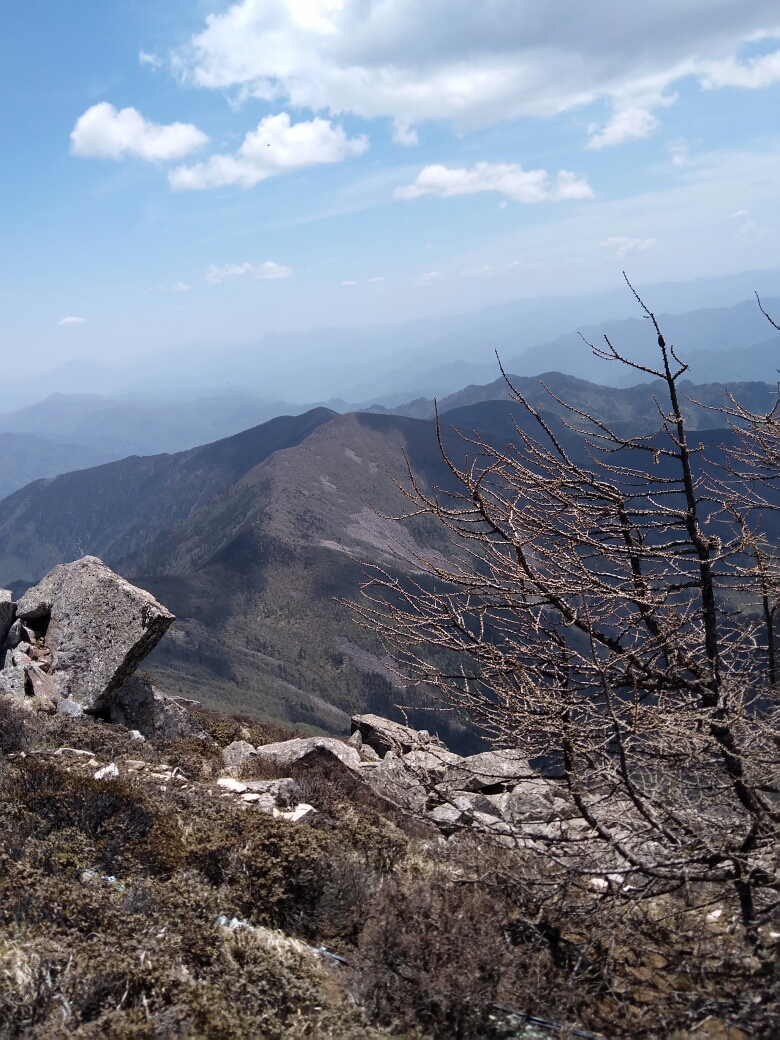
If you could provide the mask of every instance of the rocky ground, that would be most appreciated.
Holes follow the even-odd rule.
[[[746,946],[732,903],[719,891],[676,894],[636,901],[621,875],[576,875],[560,864],[563,841],[588,840],[557,777],[537,775],[511,748],[462,758],[433,735],[371,715],[354,716],[350,738],[313,737],[168,697],[135,669],[171,618],[162,606],[90,557],[56,570],[17,603],[0,603],[6,634],[0,698],[0,1037],[233,1038],[237,1037],[434,1038],[581,1036],[740,1040],[775,1037],[780,1029],[777,994],[779,925],[764,924],[758,946]]]

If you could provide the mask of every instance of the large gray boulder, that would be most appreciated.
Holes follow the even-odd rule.
[[[352,716],[351,723],[352,734],[359,732],[363,744],[369,745],[382,757],[390,750],[399,755],[429,745],[442,746],[438,739],[432,737],[425,731],[419,731],[373,714]]]
[[[12,594],[10,590],[0,589],[0,646],[4,643],[16,616],[16,605],[12,601]]]
[[[253,745],[244,740],[237,740],[226,746],[222,751],[223,762],[228,769],[235,771],[239,769],[246,761],[258,755]]]
[[[448,768],[441,785],[445,790],[480,791],[490,788],[505,786],[512,786],[521,780],[535,778],[536,775],[520,752],[514,749],[500,749],[462,758],[460,762]]]
[[[335,758],[350,770],[359,772],[361,765],[360,755],[354,748],[335,738],[325,737],[308,737],[258,746],[256,750],[258,759],[270,763],[279,768],[286,769],[297,763],[313,758]]]
[[[100,713],[107,709],[111,695],[120,689],[163,636],[174,619],[173,615],[147,592],[134,586],[111,570],[96,557],[87,556],[72,563],[57,566],[21,598],[16,607],[17,617],[45,635],[45,645],[51,656],[50,673],[61,696],[71,698],[89,712]]]
[[[191,714],[142,676],[130,676],[118,690],[113,691],[107,699],[103,709],[109,721],[139,732],[147,739],[158,736],[168,739],[192,737],[207,739],[206,734]]]

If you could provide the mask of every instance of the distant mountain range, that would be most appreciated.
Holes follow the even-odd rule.
[[[376,515],[400,515],[407,504],[387,474],[405,477],[404,450],[418,480],[426,487],[447,487],[452,478],[439,453],[434,425],[428,418],[372,413],[339,414],[320,408],[295,417],[281,417],[212,444],[172,455],[127,459],[33,483],[0,502],[0,583],[20,591],[58,562],[93,553],[150,591],[177,614],[177,622],[148,661],[155,678],[171,691],[231,710],[239,710],[316,730],[342,732],[348,713],[360,709],[387,713],[413,695],[395,688],[380,649],[338,601],[358,596],[364,560],[396,566],[390,546],[424,546],[427,551],[449,552],[447,540],[436,523],[416,519],[401,525]],[[455,396],[441,416],[442,437],[454,459],[474,452],[453,429],[478,432],[500,446],[513,437],[515,420],[533,430],[536,424],[515,401],[475,398],[491,389],[478,387]],[[604,388],[552,372],[547,380],[552,392],[632,433],[654,428],[653,385],[624,389]],[[583,451],[558,420],[564,409],[545,394],[537,380],[518,378],[519,387],[543,410],[573,452]],[[700,437],[714,449],[730,432],[715,428],[719,415],[688,404]],[[764,410],[771,402],[769,385],[747,384],[737,388],[746,405]],[[689,386],[690,396],[715,406],[724,398],[722,388]],[[455,747],[466,738],[455,728],[446,732]]]

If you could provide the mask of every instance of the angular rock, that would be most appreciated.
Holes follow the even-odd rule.
[[[351,735],[347,741],[347,744],[353,747],[357,750],[360,751],[363,745],[363,739],[359,728],[355,728]]]
[[[280,813],[280,817],[291,822],[297,822],[307,820],[316,815],[316,809],[312,806],[305,803],[300,803],[292,811]]]
[[[375,763],[382,761],[379,755],[373,748],[366,744],[367,745],[361,745],[359,753],[363,762]]]
[[[232,770],[238,769],[245,762],[251,758],[256,757],[257,753],[253,745],[244,740],[234,741],[223,749],[222,754],[223,761],[226,767]]]
[[[4,643],[13,624],[16,616],[16,606],[12,601],[12,594],[10,590],[0,589],[0,646]]]
[[[418,748],[402,756],[401,760],[404,766],[412,772],[422,783],[432,787],[444,779],[448,769],[457,766],[463,761],[461,757],[445,748],[430,745],[425,748]]]
[[[121,687],[163,636],[174,619],[173,615],[147,592],[135,587],[112,571],[96,557],[87,556],[72,563],[58,565],[36,586],[26,592],[17,605],[17,616],[37,628],[48,620],[45,631],[45,642],[52,655],[52,675],[62,695],[72,697],[88,712],[100,713],[107,705],[108,697]]]
[[[331,756],[337,759],[347,768],[356,772],[360,770],[360,756],[354,748],[335,738],[327,737],[308,737],[258,746],[256,750],[259,759],[269,762],[280,768],[286,769],[294,764],[310,757]]]
[[[35,662],[31,662],[25,668],[34,695],[48,698],[55,706],[61,698],[58,689],[51,676],[45,673]]]
[[[276,807],[275,801],[270,794],[248,792],[241,795],[241,800],[247,804],[251,804],[253,808],[266,813],[272,815]]]
[[[428,793],[426,789],[420,782],[404,765],[402,760],[393,752],[389,750],[381,762],[364,774],[373,789],[382,796],[399,805],[403,805],[414,811],[422,811],[427,801]]]
[[[492,802],[503,819],[514,825],[526,822],[539,822],[546,823],[554,817],[555,789],[542,778],[536,779],[522,780],[516,784],[513,791],[486,797]]]
[[[463,826],[466,821],[463,811],[448,802],[436,807],[428,815],[431,820],[446,833],[451,833]]]
[[[245,781],[245,787],[249,792],[267,795],[271,797],[276,805],[288,805],[296,802],[300,799],[301,793],[299,786],[295,780],[290,777],[270,780]]]
[[[4,641],[4,645],[10,650],[14,649],[22,641],[22,630],[23,626],[21,620],[17,618],[10,626],[6,634]]]
[[[363,743],[369,745],[382,756],[391,750],[397,754],[402,754],[437,741],[428,734],[372,714],[354,716],[351,720],[352,733],[360,732]]]
[[[223,777],[217,781],[217,785],[223,789],[232,792],[232,793],[243,794],[247,791],[247,786],[243,783],[232,778]]]
[[[192,715],[147,680],[139,676],[131,676],[122,686],[105,698],[103,710],[109,721],[137,731],[147,739],[155,735],[170,739],[190,737],[206,738],[206,735]]]
[[[501,749],[482,753],[464,758],[457,764],[448,769],[442,782],[447,790],[478,791],[501,785],[512,785],[524,778],[534,778],[535,774],[522,754],[514,749]]]
[[[11,666],[0,671],[0,694],[21,698],[25,698],[29,681],[24,667],[15,667]]]
[[[97,770],[94,774],[94,779],[99,780],[109,780],[117,778],[119,775],[118,767],[113,763],[109,763],[109,764]]]
[[[500,808],[495,803],[496,796],[485,796],[478,792],[454,792],[449,797],[449,803],[465,813],[488,815],[497,818],[503,818]]]

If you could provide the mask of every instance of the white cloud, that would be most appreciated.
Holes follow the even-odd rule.
[[[684,141],[676,141],[669,144],[668,150],[673,166],[682,167],[687,165],[689,161],[688,148],[688,144]]]
[[[181,166],[169,172],[169,181],[175,190],[198,190],[237,184],[247,189],[269,177],[314,165],[340,162],[352,155],[359,155],[368,148],[368,139],[364,136],[349,139],[342,127],[320,118],[292,124],[287,112],[266,117],[259,124],[256,130],[248,132],[235,155],[218,154],[203,162],[190,167]]]
[[[465,277],[482,277],[490,275],[495,272],[495,268],[490,265],[483,265],[483,266],[476,268],[465,269],[461,271],[461,275]]]
[[[631,107],[617,112],[606,126],[598,132],[593,132],[587,148],[597,149],[618,144],[630,139],[643,138],[648,136],[661,125],[657,118],[646,109],[635,107]]]
[[[424,274],[420,277],[419,282],[422,284],[427,284],[437,280],[443,277],[443,276],[440,272],[432,271]]]
[[[653,246],[657,242],[655,238],[642,239],[619,236],[617,237],[612,237],[601,243],[603,247],[615,250],[615,256],[620,259],[633,252],[638,252],[645,251]]]
[[[353,286],[357,285],[357,281],[353,280],[347,280],[341,282],[342,287],[343,286]]]
[[[704,67],[701,83],[705,89],[713,89],[721,87],[737,87],[751,89],[764,88],[780,82],[780,50],[776,52],[753,58],[745,62],[741,62],[733,55],[721,60],[709,61]]]
[[[74,316],[70,316],[62,319],[57,324],[64,325],[73,325],[85,323],[86,319],[79,317]]]
[[[239,264],[228,264],[221,266],[211,264],[203,280],[213,284],[219,284],[225,281],[244,276],[262,280],[286,278],[291,276],[295,272],[292,267],[278,264],[272,261],[267,261],[257,266],[247,262]]]
[[[172,291],[177,292],[181,292],[188,291],[192,289],[192,285],[186,283],[182,281],[178,281],[173,284]]]
[[[570,171],[560,171],[555,181],[551,184],[547,171],[542,169],[526,171],[519,164],[478,162],[470,171],[465,168],[449,168],[442,165],[431,165],[424,168],[412,184],[395,190],[396,199],[410,200],[425,195],[448,197],[485,191],[497,191],[518,202],[531,203],[591,198],[593,193],[586,181],[577,179]]]
[[[71,135],[71,153],[81,157],[96,157],[120,160],[128,156],[136,156],[148,161],[162,161],[180,158],[201,147],[208,141],[207,135],[191,124],[177,123],[162,125],[148,121],[135,108],[125,108],[119,111],[107,102],[102,102],[88,109],[77,121]]]
[[[143,66],[149,66],[153,68],[160,68],[163,63],[161,59],[150,53],[141,50],[138,55],[139,64]]]
[[[613,106],[614,118],[596,135],[602,146],[649,134],[653,128],[652,113],[675,80],[694,75],[707,87],[763,87],[780,79],[780,52],[741,62],[742,47],[751,40],[780,38],[776,0],[682,0],[661,4],[627,4],[622,0],[593,0],[588,4],[541,3],[535,0],[309,0],[237,0],[220,13],[208,15],[204,27],[173,59],[181,78],[204,87],[270,100],[287,99],[293,106],[334,113],[351,112],[368,119],[383,115],[393,120],[395,140],[406,145],[416,143],[415,127],[425,120],[449,119],[463,130],[521,116],[548,116],[605,98]]]
[[[385,281],[385,276],[377,276],[368,279],[369,284],[380,283]]]

